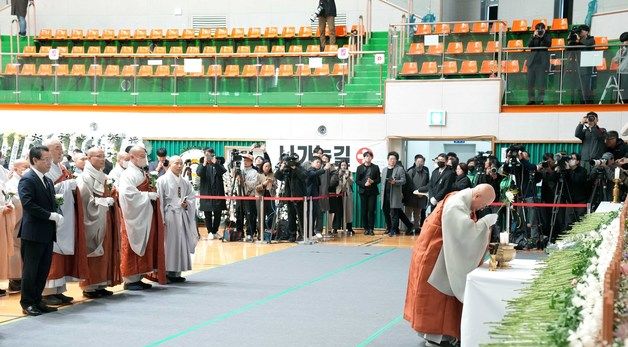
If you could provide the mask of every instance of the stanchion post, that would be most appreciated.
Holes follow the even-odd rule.
[[[314,201],[312,197],[309,197],[309,201],[310,207],[308,210],[308,217],[309,221],[308,232],[308,241],[312,243],[313,233],[313,227],[314,223],[313,216],[313,207]]]
[[[259,231],[258,240],[263,242],[264,240],[265,222],[264,197],[260,196],[258,200],[261,204],[260,211],[260,216],[258,217],[259,221]]]
[[[308,201],[306,197],[303,197],[303,220],[299,221],[301,224],[301,229],[302,235],[304,242],[307,238],[308,228],[308,222],[307,224],[308,216],[307,218],[308,205]]]
[[[343,219],[342,217],[343,224],[342,229],[345,236],[347,235],[347,232],[346,225],[347,227],[346,205],[348,199],[348,195],[347,192],[343,192],[342,201],[342,209]]]

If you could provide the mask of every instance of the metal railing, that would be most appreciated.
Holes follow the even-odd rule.
[[[21,104],[64,104],[75,103],[101,105],[115,104],[130,105],[158,105],[169,104],[175,106],[196,105],[289,106],[347,106],[347,96],[357,95],[369,100],[366,106],[381,105],[382,80],[371,88],[349,93],[346,88],[360,56],[372,56],[382,51],[350,51],[348,59],[339,59],[335,52],[323,53],[203,54],[179,54],[147,55],[139,54],[117,55],[103,54],[60,54],[59,60],[50,60],[47,54],[0,54],[1,61],[8,61],[0,77],[0,102],[9,102]],[[201,68],[195,72],[191,72],[193,63]],[[351,106],[363,106],[360,102],[352,101]],[[322,65],[317,61],[310,58],[322,58]]]

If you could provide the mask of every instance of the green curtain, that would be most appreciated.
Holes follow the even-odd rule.
[[[231,141],[203,140],[160,140],[156,139],[154,140],[146,140],[152,145],[152,150],[149,156],[150,160],[156,160],[156,150],[159,148],[165,147],[169,156],[178,155],[190,149],[202,149],[208,147],[215,149],[216,156],[224,156],[224,146],[244,146],[248,147],[258,141],[237,141],[239,140]]]
[[[524,144],[518,143],[515,145],[523,145],[526,149],[530,155],[531,163],[536,164],[541,163],[543,154],[548,153],[557,153],[563,151],[569,154],[573,152],[580,153],[581,143],[532,143]],[[502,149],[505,149],[514,144],[512,143],[495,143],[495,152],[498,157],[502,161],[501,155]]]

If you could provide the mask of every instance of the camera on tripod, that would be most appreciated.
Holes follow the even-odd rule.
[[[483,151],[479,151],[477,155],[473,158],[473,160],[476,164],[475,166],[475,170],[479,171],[483,171],[485,164],[486,161],[493,155],[492,151],[488,151],[484,152]]]
[[[310,21],[312,22],[316,21],[316,20],[321,14],[323,10],[323,8],[320,4],[315,11],[310,17]]]
[[[556,154],[554,159],[556,163],[555,171],[559,173],[564,173],[564,172],[569,170],[569,163],[570,157],[565,154],[557,153],[559,154]]]
[[[607,165],[608,161],[612,159],[613,159],[613,157],[612,153],[607,152],[605,153],[604,153],[600,159],[591,159],[589,162],[589,164],[593,167],[599,167]]]

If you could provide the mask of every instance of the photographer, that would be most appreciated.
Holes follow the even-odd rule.
[[[628,102],[627,98],[628,94],[628,32],[625,32],[620,35],[619,40],[621,42],[621,46],[614,57],[612,59],[612,63],[618,64],[618,72],[619,90],[621,101]]]
[[[157,161],[153,161],[149,163],[149,172],[155,171],[157,172],[159,177],[160,177],[167,172],[169,164],[169,160],[167,158],[167,152],[165,148],[159,148],[156,153],[158,159]]]
[[[261,197],[275,197],[277,192],[277,180],[275,179],[270,161],[264,161],[261,166],[260,183],[256,187],[256,196]],[[268,200],[263,201],[264,207],[264,217],[265,229],[268,230],[272,229],[273,220],[273,216],[275,209],[274,201]]]
[[[329,30],[330,41],[329,44],[334,45],[336,41],[335,24],[335,18],[337,14],[335,0],[319,0],[319,4],[317,10],[316,15],[318,18],[318,27],[320,38],[320,51],[323,52],[325,48],[326,40],[326,26]]]
[[[575,137],[579,138],[582,142],[580,155],[585,164],[584,166],[588,173],[590,172],[591,167],[588,162],[592,159],[599,159],[605,151],[605,145],[606,129],[598,127],[598,115],[594,112],[590,112],[582,118],[575,131]]]
[[[284,191],[282,196],[287,197],[305,197],[305,188],[306,175],[305,171],[299,164],[298,157],[294,154],[291,155],[283,154],[280,160],[279,167],[275,174],[276,179],[284,182]],[[299,201],[290,201],[287,203],[288,213],[289,233],[288,237],[290,242],[299,241],[303,241],[304,229],[303,199]],[[298,226],[297,223],[297,215],[298,217]]]
[[[255,149],[259,149],[263,152],[263,156],[256,156],[254,162],[254,166],[258,171],[259,173],[263,173],[263,166],[265,162],[269,162],[271,165],[271,169],[272,167],[272,163],[268,154],[266,150],[265,144],[258,143],[254,143],[250,148],[250,152],[253,153]]]
[[[369,151],[363,152],[363,163],[356,169],[356,182],[358,186],[358,191],[360,196],[362,213],[362,220],[364,231],[364,235],[374,235],[375,211],[377,199],[379,192],[378,186],[381,180],[380,170],[378,166],[372,163],[373,153]]]
[[[253,164],[253,155],[246,153],[248,154],[242,154],[242,160],[243,166],[241,172],[235,174],[236,183],[239,185],[243,196],[255,196],[256,187],[262,183],[262,178],[254,167]],[[253,241],[253,238],[257,230],[257,208],[255,200],[245,200],[241,202],[242,209],[239,209],[239,213],[243,210],[247,225],[247,230],[246,241]],[[237,230],[243,230],[243,219],[241,213],[237,214]]]
[[[606,148],[605,152],[609,152],[613,154],[613,157],[616,161],[626,157],[628,157],[628,147],[624,141],[619,136],[618,131],[608,131],[605,141]]]
[[[577,153],[571,153],[570,158],[568,163],[569,165],[568,186],[571,197],[571,203],[576,204],[585,204],[588,202],[590,193],[588,188],[590,187],[588,180],[588,176],[585,169],[581,165],[581,156]],[[566,225],[570,225],[575,222],[586,213],[586,208],[569,208],[566,212]]]
[[[204,153],[204,157],[196,168],[196,173],[200,179],[200,195],[215,196],[225,196],[225,192],[223,176],[227,171],[224,166],[215,155],[213,148],[205,148]],[[216,200],[200,199],[200,205],[199,210],[204,212],[205,219],[205,223],[208,233],[209,240],[218,238],[217,234],[220,224],[222,212],[227,209],[226,200]]]
[[[537,166],[538,178],[542,181],[541,188],[541,203],[554,203],[555,191],[558,180],[558,176],[555,170],[557,166],[552,153],[545,153],[543,156],[543,161]],[[539,208],[540,212],[540,218],[544,235],[549,236],[551,225],[550,226],[552,207],[545,207],[543,208]]]
[[[592,84],[592,76],[594,71],[594,67],[581,67],[580,60],[581,52],[585,50],[593,50],[595,43],[594,37],[589,35],[590,29],[587,25],[582,25],[572,28],[567,41],[567,64],[566,68],[571,71],[566,82],[567,86],[571,85],[572,93],[572,102],[575,103],[575,91],[579,86],[581,93],[582,103],[587,104],[593,103]]]
[[[546,30],[545,24],[541,22],[536,25],[535,30],[528,43],[528,47],[533,48],[538,48],[530,50],[530,55],[527,60],[527,64],[528,70],[527,74],[528,84],[528,95],[529,101],[526,105],[531,105],[538,104],[543,105],[546,85],[546,74],[549,69],[549,65],[550,56],[547,48],[551,47],[551,39]],[[538,98],[535,94],[535,88],[538,89]]]
[[[407,216],[413,220],[414,232],[417,236],[420,232],[421,226],[426,216],[426,209],[428,201],[428,196],[413,194],[406,198],[405,212]],[[428,193],[429,189],[429,169],[424,166],[425,158],[420,154],[415,155],[415,164],[407,170],[408,175],[413,183],[417,193]]]
[[[323,174],[319,176],[319,196],[327,195],[330,190],[329,188],[331,176],[331,171],[334,169],[333,164],[330,163],[330,156],[322,152],[319,157],[321,160],[321,165],[324,169]],[[325,198],[318,200],[319,214],[315,215],[314,228],[315,233],[318,234],[322,233],[324,222],[324,218],[328,211],[330,211],[330,203],[329,198]]]

